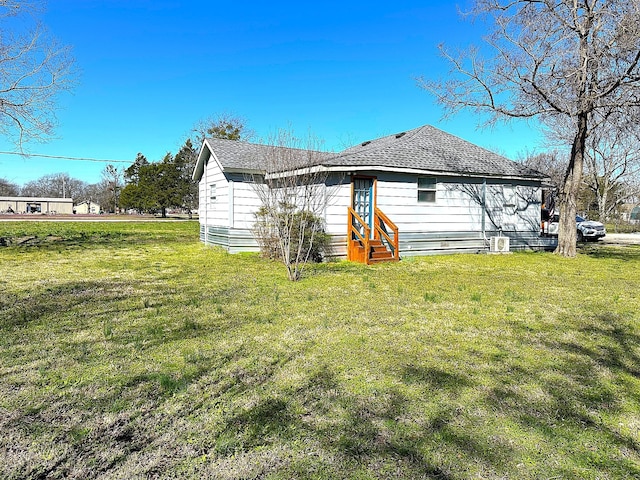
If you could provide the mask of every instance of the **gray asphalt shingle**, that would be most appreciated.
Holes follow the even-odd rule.
[[[225,170],[238,170],[265,171],[265,158],[272,147],[267,145],[255,144],[245,142],[211,138],[206,140]]]
[[[305,156],[302,150],[288,149],[310,164],[336,168],[365,167],[392,169],[408,169],[457,174],[534,178],[539,179],[545,177],[541,173],[531,170],[518,163],[429,125],[425,125],[412,130],[372,140],[349,148],[337,154],[324,153],[321,158],[317,155]],[[209,143],[225,170],[237,170],[266,171],[268,164],[267,158],[276,147],[229,140],[207,139]]]
[[[502,156],[431,126],[427,125],[412,130],[380,138],[348,148],[323,164],[329,166],[368,166],[423,170],[439,172],[540,178],[542,175]]]

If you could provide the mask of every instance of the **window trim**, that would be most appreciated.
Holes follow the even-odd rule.
[[[437,177],[433,176],[419,176],[416,181],[417,191],[417,204],[433,204],[437,203],[437,187],[438,181]],[[428,198],[432,193],[433,199],[421,200],[421,193],[426,193]],[[427,186],[421,186],[421,180],[425,180],[429,181]]]
[[[216,202],[217,200],[217,184],[210,184],[209,187],[209,198],[210,202]]]

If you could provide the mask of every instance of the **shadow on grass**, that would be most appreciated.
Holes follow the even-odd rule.
[[[440,391],[443,390],[456,391],[460,389],[471,385],[470,381],[467,377],[452,371],[451,372],[432,367],[428,368],[423,366],[406,365],[402,373],[402,377],[405,383],[419,383],[431,389]]]
[[[93,308],[98,304],[103,312],[111,308],[118,312],[121,307],[114,306],[119,302],[127,299],[134,284],[130,283],[106,280],[102,281],[92,281],[70,282],[42,290],[35,290],[22,296],[15,294],[10,295],[6,294],[0,297],[0,329],[18,327],[40,322],[43,319],[61,312],[66,312],[84,304]]]
[[[394,385],[373,389],[369,394],[355,394],[331,365],[318,365],[290,390],[274,389],[274,382],[295,354],[264,362],[242,346],[213,356],[194,359],[195,369],[181,374],[160,371],[132,376],[114,388],[94,398],[79,418],[66,425],[65,412],[81,409],[79,398],[54,397],[45,408],[26,412],[1,426],[7,432],[30,431],[25,440],[39,440],[33,429],[55,426],[59,431],[52,440],[64,447],[54,451],[51,461],[23,462],[13,472],[27,478],[59,477],[81,471],[87,479],[120,471],[128,461],[142,463],[156,451],[163,452],[163,466],[150,464],[138,473],[158,471],[161,477],[190,455],[205,454],[212,458],[233,460],[286,445],[298,445],[290,456],[279,459],[278,467],[253,465],[252,476],[239,474],[234,478],[353,478],[358,471],[363,478],[420,478],[449,480],[473,476],[467,465],[482,465],[485,478],[504,478],[514,474],[515,463],[523,453],[517,437],[503,439],[495,428],[474,429],[468,395],[475,391],[483,406],[518,424],[523,433],[535,435],[548,451],[549,445],[562,445],[566,463],[523,474],[521,478],[576,477],[576,462],[582,461],[603,478],[631,478],[640,472],[633,460],[640,451],[636,440],[599,420],[599,416],[620,410],[619,399],[603,377],[593,372],[596,366],[638,378],[640,361],[635,349],[640,338],[619,319],[599,318],[580,332],[597,340],[592,346],[570,341],[543,343],[549,352],[561,359],[551,369],[536,370],[519,367],[506,355],[495,366],[492,389],[478,383],[466,372],[412,364],[404,365],[394,376],[401,383],[424,392],[426,399],[417,405],[430,407],[427,414],[415,416],[416,402]],[[213,429],[202,422],[202,432],[186,431],[187,436],[196,438],[201,450],[184,452],[184,439],[172,432],[191,415],[198,426],[212,408],[222,416]],[[630,451],[628,460],[585,448],[584,434],[610,448]],[[176,416],[164,414],[166,401],[184,393]],[[545,394],[533,399],[520,386],[535,382]],[[192,386],[207,395],[208,401],[186,391]],[[546,459],[529,458],[542,469]],[[98,457],[102,461],[97,469],[92,465]],[[110,406],[120,404],[123,408],[109,411]]]
[[[593,258],[605,260],[618,260],[628,262],[634,261],[635,262],[640,261],[640,245],[616,246],[611,245],[586,243],[579,247],[580,252]]]
[[[49,331],[66,335],[52,342],[20,333],[12,343],[43,341],[43,358],[48,348],[57,349],[58,371],[64,371],[70,356],[88,367],[98,361],[122,369],[112,384],[106,380],[100,389],[80,380],[77,384],[59,381],[56,371],[42,371],[37,399],[11,411],[11,418],[0,419],[0,430],[9,434],[0,443],[0,456],[14,478],[127,476],[124,464],[138,465],[137,477],[170,477],[185,459],[204,457],[232,462],[256,452],[286,451],[275,467],[267,465],[254,474],[234,478],[427,478],[448,480],[473,477],[516,478],[517,462],[535,464],[518,478],[578,477],[582,467],[591,478],[632,478],[640,474],[636,461],[640,453],[637,438],[603,419],[618,416],[623,408],[620,390],[628,389],[623,401],[640,402],[635,382],[640,376],[639,336],[630,325],[631,319],[607,312],[570,327],[572,335],[555,335],[526,330],[520,335],[521,347],[532,350],[539,345],[525,344],[531,337],[540,342],[540,355],[550,355],[555,361],[539,369],[518,363],[506,350],[477,357],[478,362],[489,362],[489,381],[471,367],[452,360],[450,368],[430,365],[426,347],[424,364],[403,364],[399,358],[388,383],[358,394],[336,364],[315,364],[294,370],[300,377],[289,390],[278,386],[296,352],[264,352],[240,344],[190,356],[181,369],[151,365],[144,373],[129,371],[127,360],[119,362],[116,354],[146,355],[144,350],[199,336],[214,341],[215,329],[232,331],[235,325],[224,319],[204,325],[187,317],[170,325],[154,323],[154,309],[169,307],[157,302],[128,302],[133,283],[108,281],[72,282],[33,295],[0,300],[0,331],[20,330],[42,321],[55,319],[57,312],[86,307],[82,318],[51,325]],[[139,326],[126,328],[105,322],[99,339],[87,340],[80,336],[82,323],[104,318],[137,310],[150,315]],[[239,289],[228,285],[211,289],[211,310],[237,300]],[[501,420],[516,424],[521,436],[538,438],[539,450],[496,426]],[[546,466],[546,456],[556,447],[562,451]],[[106,353],[92,355],[101,343],[112,348]],[[240,276],[231,283],[245,286],[246,278]],[[474,416],[474,409],[486,409],[485,417]],[[34,369],[31,360],[15,368]],[[412,397],[407,391],[421,392],[422,398]]]
[[[0,331],[24,327],[30,328],[45,322],[48,331],[66,334],[85,329],[94,330],[99,321],[102,335],[88,343],[106,340],[114,343],[127,344],[133,343],[147,348],[174,341],[198,337],[206,333],[217,326],[209,324],[206,328],[189,314],[188,309],[183,316],[178,315],[169,323],[165,322],[162,317],[156,318],[161,308],[172,308],[172,302],[165,300],[175,293],[175,287],[156,282],[148,286],[139,281],[101,280],[103,281],[88,281],[68,282],[41,289],[36,289],[23,295],[7,294],[0,296]],[[132,317],[136,322],[130,321],[125,325],[119,318]],[[230,322],[221,321],[220,328],[230,328]],[[153,289],[153,296],[141,295],[141,289],[146,292]],[[175,308],[182,307],[182,304],[176,303]],[[68,315],[74,311],[78,313],[72,316]]]
[[[243,355],[243,346],[208,356],[196,355],[188,360],[189,367],[182,370],[149,363],[149,371],[141,374],[130,368],[126,360],[97,348],[101,342],[92,342],[88,348],[85,341],[71,345],[70,354],[86,348],[90,353],[81,360],[88,377],[81,371],[69,381],[66,368],[79,369],[59,350],[65,340],[51,346],[56,351],[51,364],[34,372],[34,365],[25,365],[22,370],[35,390],[25,397],[12,400],[13,405],[8,416],[0,415],[0,430],[5,438],[0,438],[0,478],[99,478],[120,470],[119,478],[138,478],[128,470],[127,462],[134,462],[134,467],[148,472],[156,470],[160,475],[176,461],[177,452],[186,448],[178,439],[181,433],[174,423],[175,417],[164,412],[165,405],[182,405],[183,410],[194,411],[202,401],[194,396],[185,404],[176,396],[185,395],[189,387],[197,383],[212,384],[220,395],[230,392],[237,394],[257,387],[271,378],[272,372],[235,374],[232,367]],[[96,378],[89,373],[95,364],[110,364],[115,371],[109,378]],[[156,456],[156,452],[162,452],[161,465],[149,460],[147,465],[135,465],[140,455]],[[0,386],[0,399],[6,399],[6,390]],[[232,375],[222,377],[221,372],[230,370]]]
[[[637,348],[640,343],[640,335],[627,325],[630,321],[615,314],[604,313],[585,320],[584,324],[570,340],[558,340],[559,336],[551,336],[542,342],[544,355],[554,359],[553,365],[543,369],[519,368],[506,359],[504,368],[496,374],[496,385],[486,394],[486,402],[497,411],[505,412],[525,431],[529,430],[542,444],[559,445],[564,451],[564,465],[558,465],[553,473],[563,478],[574,477],[580,469],[595,478],[640,478],[640,466],[636,460],[640,454],[640,442],[635,431],[609,419],[629,415],[627,401],[640,402],[637,386],[640,375],[640,359]],[[544,475],[551,475],[550,469]]]
[[[78,223],[70,222],[30,222],[16,223],[1,224],[0,235],[0,246],[5,248],[58,250],[62,248],[89,248],[93,246],[110,246],[114,247],[175,242],[198,242],[198,222],[158,223],[132,222],[117,223],[101,222]]]
[[[308,443],[311,452],[316,444],[322,447],[312,457],[301,456],[289,459],[278,471],[279,478],[350,478],[356,464],[366,478],[418,478],[447,479],[460,478],[446,467],[435,463],[425,456],[424,445],[425,437],[436,435],[466,450],[480,451],[484,448],[472,435],[466,436],[449,429],[457,414],[456,409],[444,408],[430,423],[426,429],[405,428],[401,421],[411,401],[394,388],[377,391],[371,398],[349,393],[329,366],[324,365],[311,375],[298,387],[293,395],[267,396],[229,416],[216,440],[215,448],[217,455],[233,457],[253,450],[265,449],[277,444]],[[412,382],[424,382],[425,388],[443,390],[455,396],[458,390],[469,386],[469,381],[464,377],[434,369],[407,368],[404,376]]]

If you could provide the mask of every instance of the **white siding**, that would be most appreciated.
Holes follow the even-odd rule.
[[[442,251],[478,250],[483,248],[484,238],[500,230],[514,238],[534,239],[538,237],[540,219],[541,189],[536,184],[522,185],[491,179],[462,179],[458,177],[437,177],[436,202],[418,202],[418,175],[372,172],[370,176],[376,178],[376,204],[398,227],[402,254],[424,254]],[[208,227],[210,237],[223,239],[220,243],[230,251],[240,251],[257,248],[251,240],[251,230],[255,220],[255,213],[260,207],[261,203],[254,184],[246,177],[239,174],[223,174],[215,160],[210,158],[200,184],[200,222]],[[335,254],[341,256],[346,253],[347,212],[351,202],[351,177],[335,176],[329,178],[326,189],[327,200],[324,215],[327,231],[335,240]],[[216,201],[212,202],[209,197],[209,186],[213,183],[217,184]],[[481,208],[483,196],[486,203],[486,209]]]
[[[241,179],[234,181],[233,196],[233,207],[234,211],[232,228],[243,229],[251,229],[255,221],[255,213],[260,207],[261,203],[256,191],[256,185],[245,179]]]
[[[239,174],[224,174],[215,160],[211,156],[199,184],[200,213],[201,223],[209,226],[250,229],[255,221],[254,213],[260,207],[260,201],[250,180]],[[209,194],[211,184],[216,184],[216,200],[212,201]]]
[[[392,176],[386,175],[378,178],[377,185],[377,205],[398,227],[401,232],[448,232],[479,231],[481,227],[482,210],[480,206],[472,201],[470,197],[459,188],[460,184],[451,182],[451,180],[437,177],[436,194],[436,201],[432,203],[418,203],[417,175],[400,175]]]
[[[434,203],[418,203],[418,175],[371,172],[371,176],[376,177],[376,205],[398,226],[401,247],[407,249],[403,253],[416,252],[416,242],[425,244],[417,250],[422,254],[436,250],[473,249],[483,248],[483,224],[485,236],[491,236],[500,229],[514,237],[536,238],[539,233],[541,190],[538,185],[516,185],[499,180],[463,179],[452,177],[437,177],[436,199]],[[347,210],[351,203],[351,178],[346,178],[343,184],[338,187],[326,211],[327,233],[345,238],[347,227]],[[486,212],[482,207],[483,195],[486,203]]]
[[[377,176],[377,205],[398,227],[401,232],[482,232],[483,212],[482,204],[483,190],[487,208],[484,217],[485,230],[536,231],[539,227],[539,222],[541,199],[541,191],[539,187],[506,184],[492,180],[487,180],[486,188],[481,179],[464,179],[445,177],[437,177],[436,199],[435,203],[419,203],[417,199],[417,175],[395,175],[389,174]],[[511,191],[515,192],[515,202],[504,196]]]
[[[205,242],[222,246],[232,252],[258,249],[251,237],[251,229],[255,220],[254,212],[259,208],[260,202],[253,186],[247,178],[241,174],[225,174],[212,156],[210,156],[199,184],[199,195],[200,205],[199,212],[201,228],[201,237]],[[216,184],[216,199],[212,201],[210,193],[212,184]]]
[[[211,155],[205,165],[203,174],[199,183],[199,211],[200,223],[204,225],[210,226],[229,227],[229,187],[228,182],[220,167]],[[214,183],[216,186],[216,199],[212,200],[210,196],[211,187]]]
[[[327,233],[334,235],[343,235],[346,239],[347,231],[347,216],[348,208],[351,204],[351,190],[350,179],[345,179],[343,184],[328,186],[328,200],[326,209],[325,218]]]

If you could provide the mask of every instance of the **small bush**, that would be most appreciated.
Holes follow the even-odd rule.
[[[256,214],[256,222],[254,226],[254,232],[260,247],[261,255],[266,258],[278,260],[283,260],[282,249],[289,247],[289,257],[293,263],[297,258],[303,263],[307,260],[314,262],[322,262],[330,242],[330,236],[325,232],[324,221],[319,217],[308,211],[301,211],[291,212],[296,207],[289,205],[282,205],[277,213],[270,212],[263,206]],[[298,258],[298,251],[301,240],[303,244]]]

